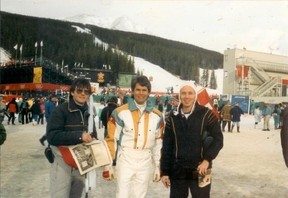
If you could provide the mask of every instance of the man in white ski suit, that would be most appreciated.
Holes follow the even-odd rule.
[[[118,152],[116,169],[117,173],[117,183],[116,198],[145,198],[150,180],[154,169],[153,181],[160,181],[160,173],[159,169],[160,155],[160,150],[162,146],[162,136],[164,124],[163,117],[160,111],[156,109],[148,98],[151,91],[151,86],[150,82],[146,76],[139,76],[132,80],[131,87],[133,97],[128,99],[128,103],[117,108],[113,112],[108,122],[108,134],[105,139],[108,145],[112,157],[114,160],[118,143]],[[103,178],[107,180],[111,180],[113,176],[113,170],[111,166],[104,167]]]

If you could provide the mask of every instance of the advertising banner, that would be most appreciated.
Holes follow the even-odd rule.
[[[239,103],[239,107],[241,108],[244,113],[248,113],[249,109],[249,96],[237,95],[232,95],[231,100],[231,104],[232,106],[236,104],[237,103]]]

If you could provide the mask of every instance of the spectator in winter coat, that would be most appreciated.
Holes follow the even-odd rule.
[[[230,103],[230,101],[228,101],[226,105],[225,104],[221,111],[222,125],[222,131],[225,132],[225,128],[227,123],[228,123],[228,132],[231,132],[231,111],[232,107]]]
[[[45,117],[47,124],[48,122],[50,117],[56,106],[57,102],[57,100],[58,100],[56,95],[54,94],[52,94],[49,99],[50,100],[46,101],[45,106]],[[40,142],[44,147],[45,144],[44,143],[46,140],[47,138],[45,133],[39,140]]]
[[[22,123],[22,119],[21,121],[22,117],[22,113],[20,108],[23,101],[23,99],[21,98],[19,98],[17,103],[18,109],[19,110],[18,113],[18,122],[21,123]]]
[[[177,108],[179,104],[179,95],[175,94],[177,95],[172,96],[168,104],[169,104],[172,106],[168,108],[170,109],[166,109],[165,115],[165,119],[172,113],[174,112],[172,111],[177,111]]]
[[[259,122],[260,124],[262,117],[262,113],[259,106],[256,106],[255,111],[254,109],[254,113],[255,123],[254,128],[257,128]]]
[[[14,120],[15,122],[15,114],[18,113],[18,106],[16,100],[16,98],[12,98],[12,100],[7,104],[6,111],[9,111],[10,115],[8,120],[8,124],[9,126],[10,122],[12,118],[12,125],[15,125]]]
[[[162,182],[166,188],[170,187],[170,198],[187,198],[190,190],[192,197],[201,198],[210,198],[212,160],[214,160],[223,146],[223,136],[217,116],[209,108],[202,106],[197,103],[197,97],[195,84],[183,84],[180,89],[180,104],[177,110],[170,114],[166,120],[166,124],[164,133],[160,164],[162,180]],[[202,178],[204,182],[198,182],[198,178]]]
[[[267,103],[264,104],[264,108],[262,112],[262,113],[264,120],[264,127],[262,131],[270,131],[270,122],[271,116],[273,112],[269,104]]]
[[[274,129],[279,129],[280,127],[279,128],[280,124],[280,118],[281,110],[278,104],[277,103],[274,107],[273,113],[272,114],[274,121]]]
[[[28,122],[29,124],[28,113],[28,105],[29,107],[27,100],[27,98],[24,98],[20,106],[21,115],[21,119],[22,125],[25,124],[25,120],[27,125]]]
[[[241,114],[244,114],[242,110],[239,106],[239,103],[236,103],[232,108],[230,112],[231,114],[232,125],[231,132],[233,132],[233,129],[236,124],[237,127],[237,131],[239,134],[240,130],[240,120]]]
[[[51,115],[55,108],[57,103],[57,99],[58,100],[56,95],[54,94],[52,94],[49,99],[50,100],[46,101],[45,106],[45,116],[46,122],[49,122],[50,115]]]
[[[40,103],[39,105],[39,101],[37,98],[32,105],[31,110],[30,108],[32,115],[32,122],[33,126],[36,125],[37,122],[40,114],[41,112]]]
[[[104,137],[108,136],[107,135],[107,123],[110,116],[114,109],[117,108],[117,104],[118,100],[117,97],[114,96],[112,97],[108,100],[107,106],[103,108],[103,110],[101,112],[100,120],[101,120],[104,127],[105,127],[104,132]]]
[[[42,126],[44,123],[44,115],[45,111],[44,98],[40,98],[39,101],[40,108],[40,112],[39,117],[37,123],[38,125],[41,121]]]

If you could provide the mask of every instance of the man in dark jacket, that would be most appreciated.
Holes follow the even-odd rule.
[[[52,94],[49,98],[49,100],[44,103],[45,107],[45,117],[47,124],[48,122],[50,117],[56,106],[57,100],[58,100],[56,95],[54,94]],[[46,134],[44,134],[39,140],[42,145],[45,146],[44,142],[47,140]]]
[[[51,167],[50,188],[51,197],[81,197],[85,184],[85,176],[80,174],[79,170],[75,166],[77,167],[75,163],[69,163],[66,159],[73,159],[69,150],[66,146],[71,145],[75,145],[83,143],[88,143],[92,141],[93,137],[97,137],[95,124],[93,121],[93,127],[88,126],[89,117],[94,115],[88,111],[88,100],[91,94],[91,86],[89,81],[85,79],[75,79],[72,84],[70,89],[69,102],[64,103],[56,107],[49,118],[49,122],[47,124],[47,128],[46,132],[48,143],[52,146],[50,146],[55,157],[54,161]],[[90,127],[92,131],[88,131]]]
[[[20,110],[21,114],[20,113],[21,117],[21,121],[24,126],[25,122],[25,120],[27,125],[29,123],[28,116],[28,105],[29,107],[27,100],[27,98],[24,98],[20,106]]]
[[[236,103],[232,108],[230,112],[231,116],[232,124],[231,132],[233,132],[233,129],[236,124],[237,127],[237,132],[240,133],[240,118],[242,114],[244,114],[242,110],[239,106],[239,103]]]
[[[221,131],[220,125],[216,116],[211,110],[197,103],[197,99],[196,88],[194,84],[184,84],[180,90],[180,105],[176,111],[173,111],[167,119],[164,134],[162,152],[160,163],[162,181],[165,187],[170,187],[170,198],[188,197],[189,189],[193,198],[210,198],[211,180],[211,174],[212,160],[214,160],[223,146],[223,135]]]
[[[111,97],[108,101],[107,106],[103,108],[103,111],[102,109],[100,120],[101,120],[103,125],[105,128],[104,135],[104,139],[107,135],[107,123],[110,116],[113,111],[113,110],[117,108],[117,104],[118,100],[116,96]]]

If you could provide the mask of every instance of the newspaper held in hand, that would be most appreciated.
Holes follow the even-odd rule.
[[[208,169],[206,174],[204,176],[200,175],[198,175],[198,185],[201,189],[202,188],[210,184],[211,182],[212,174],[211,169]]]
[[[94,140],[90,143],[86,143],[70,146],[69,145],[69,149],[76,163],[80,173],[82,175],[95,169],[106,165],[112,164],[112,160],[106,141],[102,140]]]

